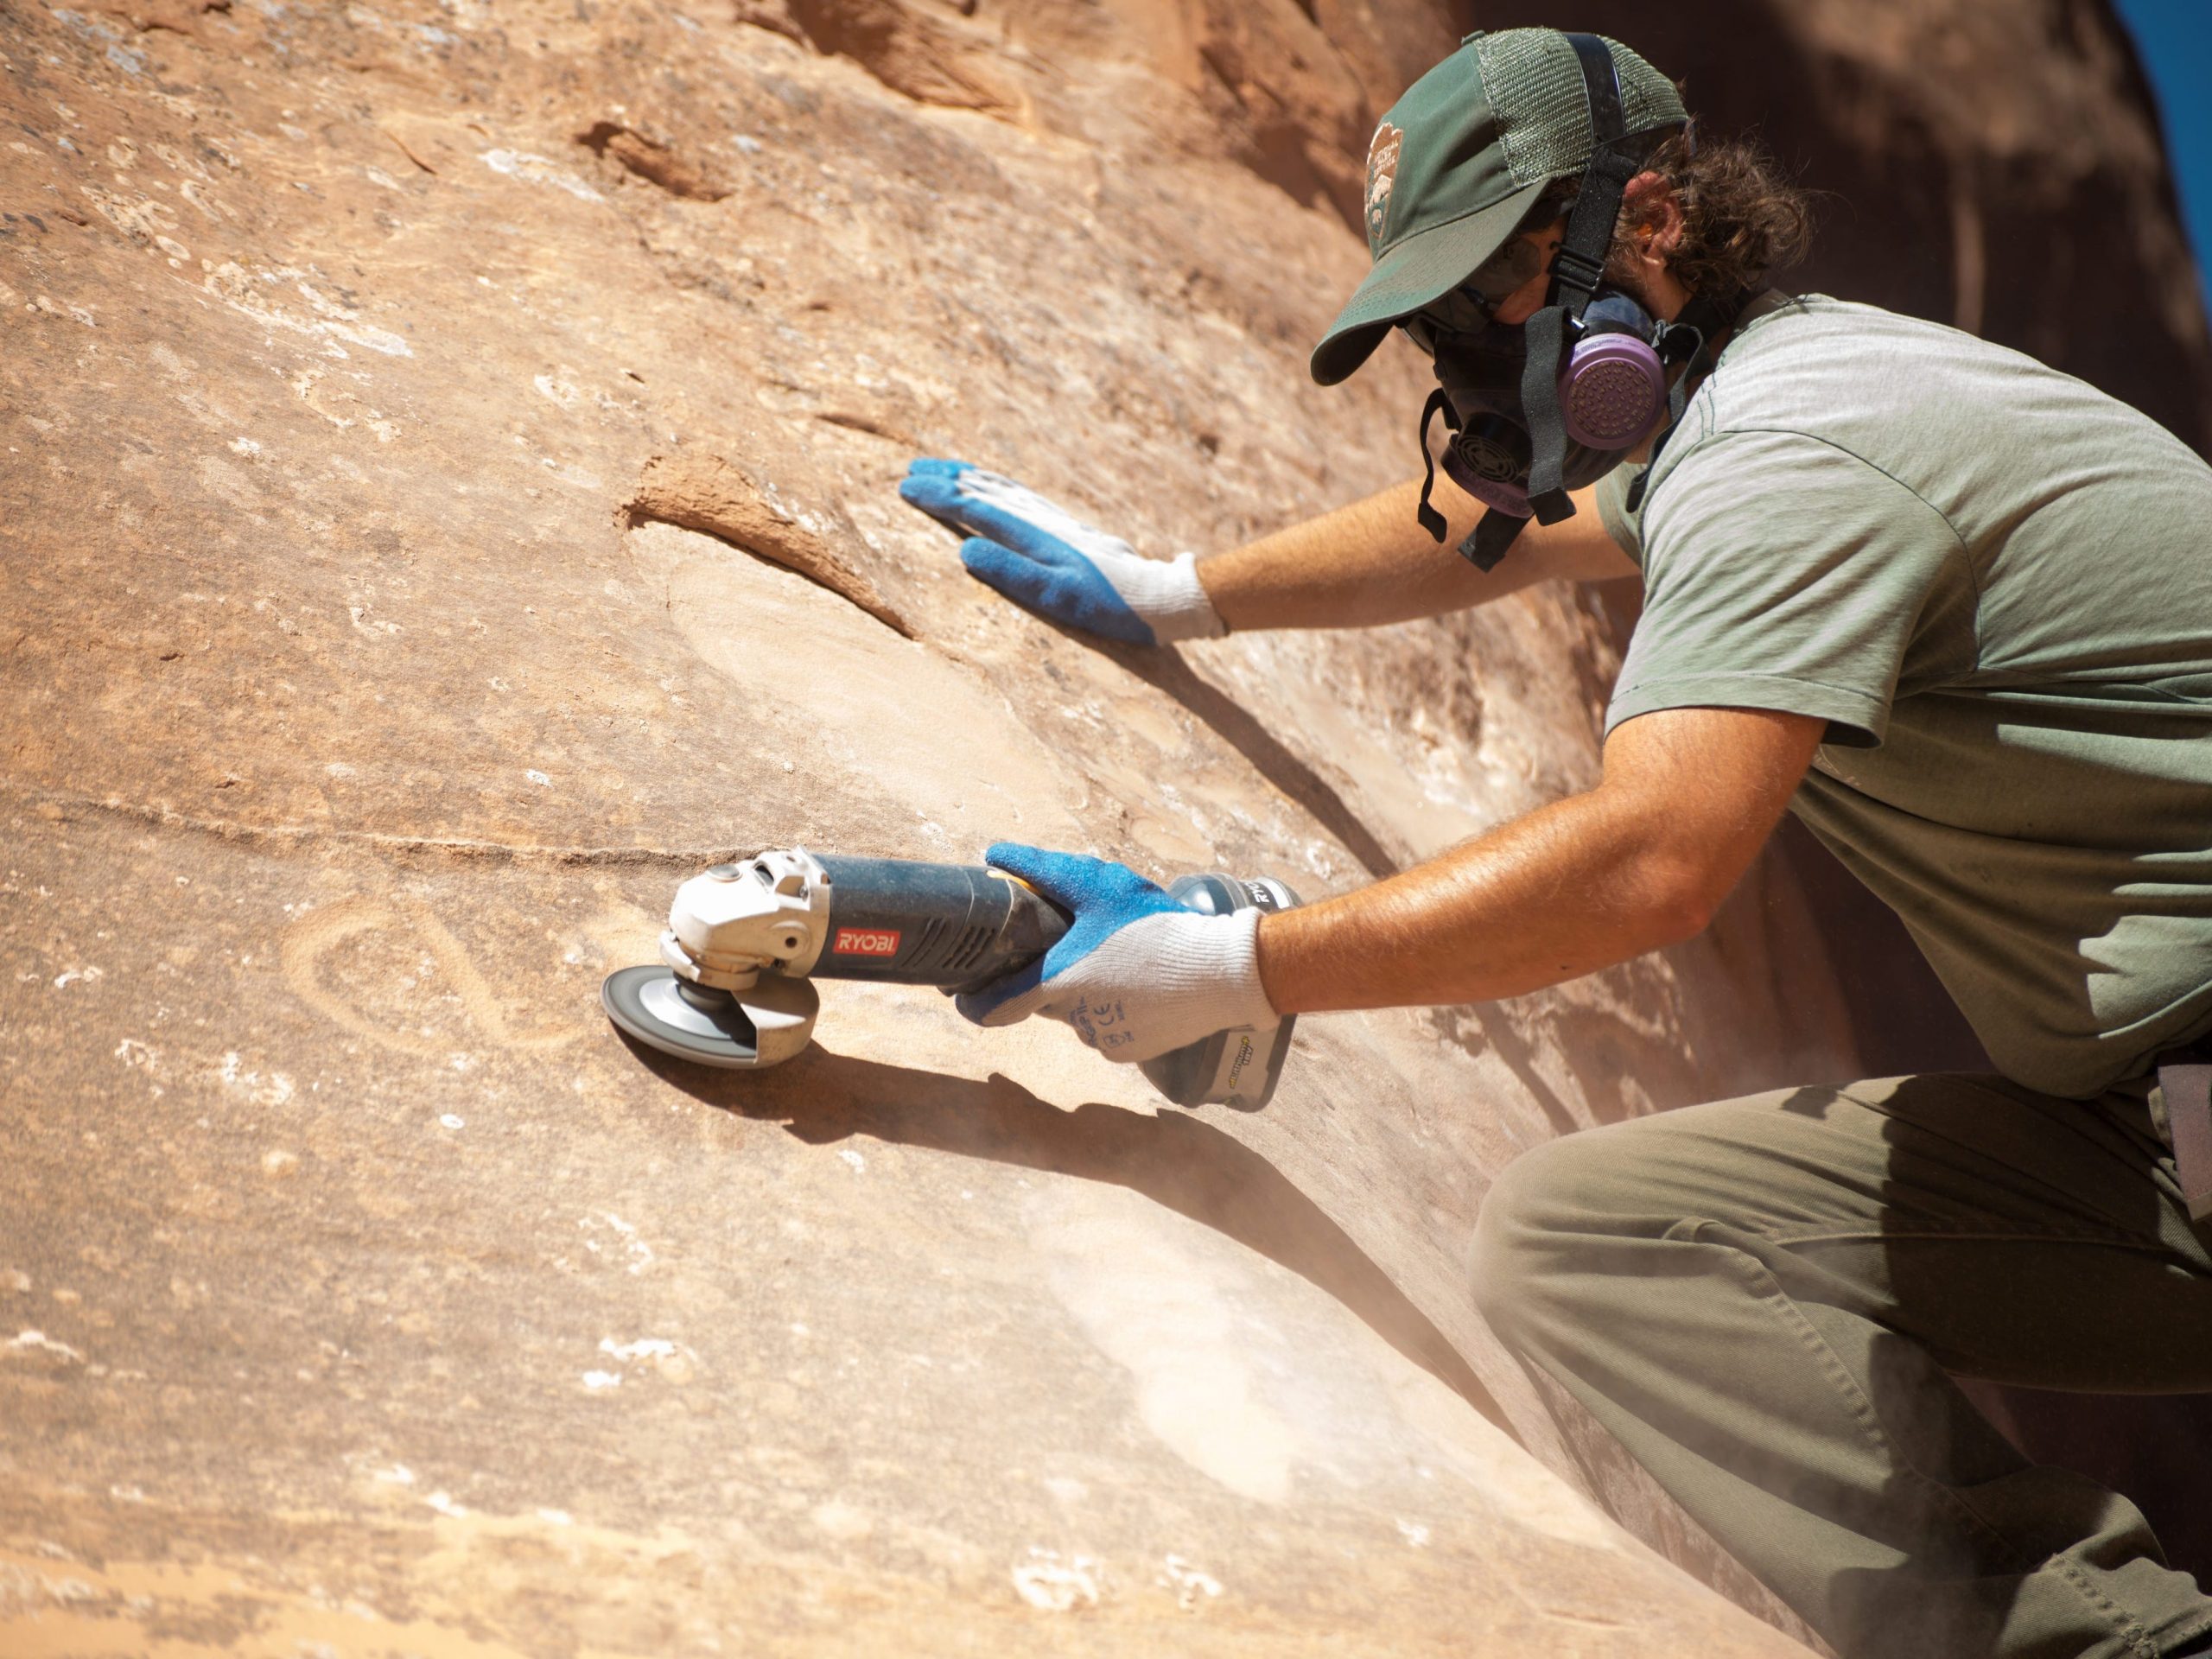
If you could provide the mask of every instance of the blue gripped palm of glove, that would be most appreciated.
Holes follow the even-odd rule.
[[[1184,908],[1159,887],[1119,862],[1000,842],[985,853],[988,866],[1026,882],[1073,918],[1070,929],[1041,959],[956,999],[961,1014],[983,1027],[1006,1026],[1036,1013],[1065,1020],[1085,1043],[1116,1062],[1146,1061],[1224,1029],[1273,1027],[1279,1020],[1260,982],[1256,950],[1257,910],[1212,917]]]
[[[1123,540],[1086,524],[1045,498],[1001,475],[954,460],[914,460],[899,489],[901,498],[966,537],[960,553],[969,572],[1023,607],[1052,620],[1109,639],[1150,646],[1173,639],[1217,636],[1225,631],[1196,574],[1195,558],[1187,552],[1169,562],[1145,558]]]

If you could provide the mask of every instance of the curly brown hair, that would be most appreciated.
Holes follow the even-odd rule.
[[[1672,273],[1693,292],[1719,293],[1732,288],[1753,288],[1771,271],[1797,263],[1809,248],[1812,227],[1810,200],[1762,146],[1751,139],[1700,140],[1690,128],[1666,138],[1645,162],[1645,168],[1666,178],[1683,218],[1683,237],[1668,262]],[[1639,226],[1626,204],[1614,237],[1616,252]]]
[[[1668,264],[1675,276],[1691,291],[1720,295],[1735,287],[1754,288],[1770,272],[1802,260],[1809,246],[1812,226],[1810,197],[1787,176],[1777,162],[1756,141],[1746,138],[1717,140],[1695,133],[1694,126],[1669,134],[1656,145],[1642,167],[1665,178],[1683,217],[1682,236]],[[1617,280],[1632,268],[1635,233],[1645,226],[1648,206],[1632,197],[1623,205],[1612,245],[1612,273]],[[1547,191],[1526,223],[1541,226],[1567,213],[1579,191],[1580,179],[1560,181]]]

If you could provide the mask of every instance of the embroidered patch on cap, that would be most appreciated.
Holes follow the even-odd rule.
[[[1401,129],[1385,121],[1374,134],[1368,157],[1365,201],[1366,225],[1371,244],[1379,244],[1405,137]]]

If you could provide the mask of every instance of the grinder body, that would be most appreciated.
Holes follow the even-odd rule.
[[[1040,957],[1065,934],[1069,918],[1027,886],[977,866],[817,855],[829,894],[822,948],[807,971],[810,976],[928,985],[958,992],[986,982]]]
[[[976,988],[1037,959],[1065,933],[1071,918],[1024,883],[981,866],[816,855],[791,848],[713,868],[680,887],[662,941],[663,966],[621,969],[605,982],[602,1002],[619,1027],[654,1047],[684,1058],[725,1067],[775,1065],[805,1046],[817,1004],[808,979],[839,978],[931,986],[955,992]],[[1169,1100],[1188,1107],[1212,1102],[1255,1110],[1271,1096],[1291,1039],[1294,1019],[1266,1029],[1219,1033],[1141,1065],[1144,1074]],[[1175,899],[1205,913],[1287,908],[1298,900],[1282,883],[1210,875],[1182,878],[1168,890]]]

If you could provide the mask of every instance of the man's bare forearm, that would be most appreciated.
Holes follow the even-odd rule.
[[[1198,573],[1215,608],[1232,632],[1265,629],[1370,626],[1436,615],[1484,603],[1542,580],[1558,577],[1588,580],[1633,574],[1633,568],[1606,537],[1589,491],[1580,493],[1578,517],[1554,526],[1529,525],[1506,559],[1490,573],[1478,570],[1455,550],[1481,515],[1482,508],[1440,474],[1432,503],[1447,517],[1447,539],[1439,545],[1421,529],[1416,518],[1420,480],[1416,480],[1201,562]]]
[[[1695,708],[1661,711],[1623,724],[1606,742],[1605,781],[1593,790],[1548,805],[1413,869],[1348,895],[1265,917],[1258,933],[1258,968],[1270,1003],[1281,1014],[1353,1008],[1449,1004],[1521,995],[1611,965],[1700,932],[1766,840],[1805,772],[1825,728],[1819,719],[1764,710]]]
[[[1455,1004],[1520,995],[1594,971],[1695,934],[1707,918],[1694,899],[1686,870],[1648,833],[1649,814],[1629,808],[1601,789],[1551,804],[1474,842],[1365,889],[1264,918],[1259,935],[1259,965],[1269,1001],[1282,1014],[1351,1008]]]

